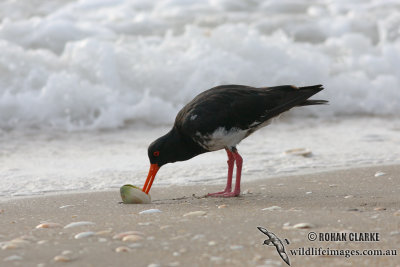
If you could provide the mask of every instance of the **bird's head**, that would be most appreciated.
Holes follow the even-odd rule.
[[[148,148],[148,155],[150,163],[150,169],[144,186],[142,191],[148,194],[151,187],[154,179],[160,167],[168,163],[172,163],[178,161],[182,161],[187,160],[199,154],[206,152],[203,148],[193,143],[193,141],[189,141],[183,137],[181,135],[177,129],[173,128],[170,132],[154,141]]]
[[[162,138],[159,138],[149,145],[148,150],[148,155],[150,163],[151,164],[156,164],[160,167],[168,163],[174,162],[174,157],[173,148],[169,147],[165,142],[163,142]]]
[[[165,165],[165,164],[177,161],[176,156],[176,152],[173,148],[179,143],[171,130],[169,133],[159,138],[150,144],[148,148],[148,155],[150,163],[150,167],[148,175],[144,186],[142,191],[148,194],[153,182],[156,175],[161,166]]]

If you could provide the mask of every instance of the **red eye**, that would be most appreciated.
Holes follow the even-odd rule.
[[[153,155],[156,157],[157,157],[161,154],[160,153],[159,151],[155,151],[154,153],[153,151]]]

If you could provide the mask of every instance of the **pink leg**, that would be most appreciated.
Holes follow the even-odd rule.
[[[213,193],[209,193],[208,196],[218,196],[231,192],[232,186],[232,182],[233,170],[235,159],[232,152],[230,150],[226,149],[226,150],[228,157],[228,162],[227,160],[228,166],[228,174],[226,187],[224,190],[224,191]]]
[[[236,172],[236,178],[235,187],[233,192],[229,191],[224,191],[212,194],[209,194],[209,196],[226,197],[234,197],[239,196],[240,192],[241,173],[243,160],[241,156],[239,154],[235,148],[234,152],[231,152],[237,167]],[[227,187],[227,189],[229,184],[229,190],[231,187],[231,183],[233,171],[233,167],[232,165],[232,169],[228,174],[228,180]],[[231,174],[231,178],[229,183],[229,173]]]

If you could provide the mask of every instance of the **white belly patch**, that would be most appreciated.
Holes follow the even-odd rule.
[[[210,151],[213,151],[225,148],[232,148],[236,146],[239,142],[247,136],[247,130],[243,130],[238,128],[232,128],[227,130],[223,127],[219,127],[211,134],[203,135],[199,132],[196,133],[196,136],[199,138],[195,141],[199,144],[204,148]]]

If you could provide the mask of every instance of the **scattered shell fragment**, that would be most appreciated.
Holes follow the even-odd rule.
[[[335,184],[329,184],[329,187],[337,187],[339,185]]]
[[[307,194],[312,194],[312,191],[308,191],[308,192],[305,193]]]
[[[113,236],[113,240],[114,239],[122,240],[125,236],[134,235],[145,235],[141,232],[137,231],[129,231],[125,232],[119,233]]]
[[[251,189],[247,189],[245,190],[244,190],[242,194],[244,195],[248,194],[252,194],[253,192],[253,190]]]
[[[352,198],[355,196],[351,195],[348,195],[343,198],[347,199]]]
[[[290,149],[285,151],[285,154],[299,156],[308,157],[312,156],[312,154],[311,150],[304,148],[298,148],[294,149]]]
[[[222,257],[215,256],[211,256],[210,259],[210,261],[218,263],[222,263],[224,260],[224,258]]]
[[[232,250],[238,250],[243,249],[243,246],[241,245],[231,245],[230,248]]]
[[[262,211],[268,211],[281,210],[282,208],[278,206],[270,206],[272,207],[263,208]]]
[[[76,205],[64,205],[59,207],[61,209],[62,209],[70,207],[74,207]]]
[[[157,213],[161,213],[162,211],[158,209],[147,209],[149,210],[144,210],[138,213],[141,214],[148,214]]]
[[[313,228],[316,226],[310,223],[298,223],[292,226],[293,229],[308,229]]]
[[[386,173],[381,171],[377,171],[379,172],[376,172],[374,176],[377,177],[383,176],[387,174]]]
[[[194,236],[191,238],[191,240],[195,240],[204,239],[205,235],[203,234],[198,234]]]
[[[18,246],[18,247],[22,247],[30,243],[29,241],[19,238],[17,238],[12,240],[9,242]]]
[[[69,250],[65,250],[63,251],[62,251],[61,255],[72,255],[73,253],[73,252]]]
[[[55,260],[53,261],[60,262],[67,262],[71,261],[71,258],[68,257],[64,255],[58,255],[53,258]]]
[[[187,217],[198,216],[203,216],[207,214],[205,211],[192,211],[194,212],[189,212],[184,214],[183,217]]]
[[[132,243],[128,245],[128,247],[134,249],[139,248],[143,246],[141,243]]]
[[[377,207],[373,209],[376,211],[383,211],[387,209],[388,208],[382,207]]]
[[[147,194],[137,187],[129,184],[125,185],[123,185],[120,189],[120,194],[124,204],[146,204],[151,203],[151,198],[149,194]]]
[[[124,246],[119,246],[121,247],[117,247],[115,250],[115,252],[119,253],[122,252],[129,252],[132,250],[128,247]]]
[[[62,227],[62,225],[58,223],[46,222],[48,223],[42,223],[36,226],[36,229],[45,228],[57,228]]]
[[[22,260],[23,258],[21,256],[17,255],[13,255],[9,256],[5,258],[4,257],[4,261],[13,261]]]
[[[143,226],[148,226],[153,224],[150,222],[139,222],[138,225]]]
[[[95,224],[94,222],[86,221],[80,221],[78,222],[73,222],[63,227],[65,228],[65,229],[74,227],[83,226],[93,225]]]
[[[219,205],[218,208],[218,209],[225,208],[228,206],[225,204],[221,204],[223,205]]]
[[[112,231],[112,229],[108,229],[106,230],[98,231],[94,234],[98,236],[100,236],[98,235],[102,236],[110,234]]]
[[[41,240],[36,243],[40,245],[47,243],[49,241],[47,240]]]
[[[95,233],[91,231],[86,231],[88,232],[82,232],[75,235],[74,238],[77,239],[85,238],[95,235]]]
[[[134,242],[139,241],[143,239],[143,237],[138,235],[128,235],[124,237],[123,236],[122,241],[127,242]]]
[[[19,248],[21,247],[16,244],[12,242],[6,242],[2,244],[1,243],[1,248],[2,250],[6,250]]]

